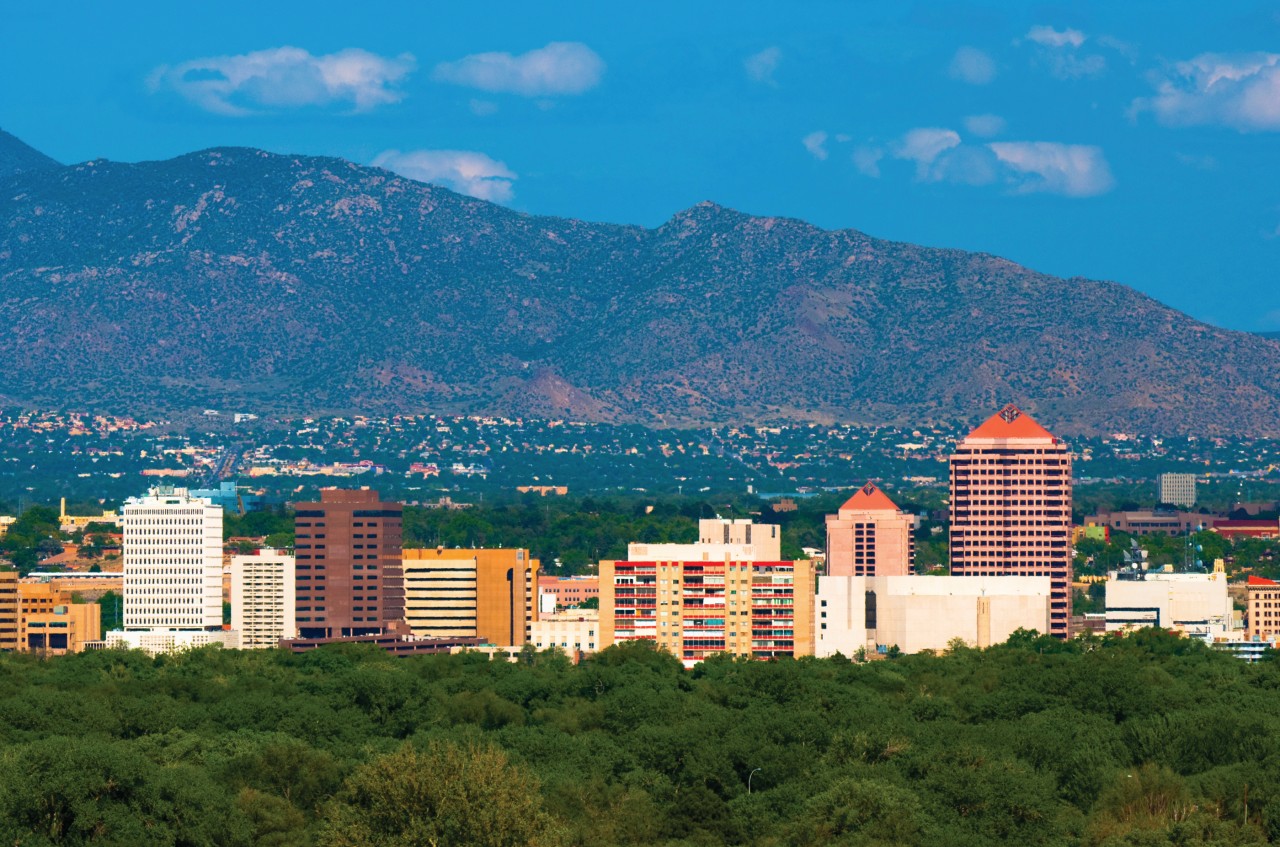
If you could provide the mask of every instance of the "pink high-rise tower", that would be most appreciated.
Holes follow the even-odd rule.
[[[1066,445],[1014,405],[1008,405],[964,438],[950,458],[951,525],[950,540],[952,575],[1018,575],[1047,576],[1051,579],[1050,634],[1064,639],[1069,636],[1071,564],[1070,538],[1072,514],[1071,455]]]

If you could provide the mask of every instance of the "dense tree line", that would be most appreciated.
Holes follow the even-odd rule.
[[[576,667],[557,654],[525,652],[513,665],[474,655],[393,659],[370,648],[336,647],[305,654],[206,650],[157,659],[111,650],[47,660],[21,655],[0,656],[0,841],[17,845],[602,845],[1091,845],[1098,847],[1257,845],[1280,839],[1280,662],[1251,665],[1155,630],[1127,637],[1063,643],[1020,633],[1005,646],[860,664],[838,659],[760,663],[721,658],[685,672],[674,658],[641,645],[614,647]]]

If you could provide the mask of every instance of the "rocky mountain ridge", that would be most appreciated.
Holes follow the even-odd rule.
[[[468,412],[672,425],[782,421],[920,422],[975,419],[1013,400],[1061,433],[1127,431],[1280,435],[1280,341],[1204,325],[1118,283],[1048,277],[994,256],[883,241],[852,230],[827,231],[793,219],[748,216],[707,202],[684,211],[655,230],[529,215],[342,160],[226,148],[138,164],[98,161],[0,174],[0,354],[0,394],[12,402],[82,408],[175,410],[212,406],[262,412]]]

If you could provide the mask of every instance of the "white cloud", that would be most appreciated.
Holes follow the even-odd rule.
[[[1097,146],[1064,144],[1055,142],[994,142],[987,145],[1001,163],[1007,167],[1013,177],[1010,181],[1016,193],[1048,192],[1073,197],[1095,196],[1109,191],[1114,185],[1114,180],[1102,150]]]
[[[995,63],[989,55],[982,50],[969,46],[962,46],[955,53],[949,67],[949,73],[954,78],[970,84],[978,85],[987,84],[995,78],[997,70]]]
[[[916,163],[918,179],[931,179],[931,166],[935,159],[946,150],[957,146],[962,142],[959,134],[952,130],[943,128],[917,128],[906,133],[900,141],[893,145],[893,154],[895,158],[911,160]]]
[[[878,178],[881,174],[879,163],[884,155],[883,150],[874,147],[862,146],[855,149],[852,155],[852,159],[858,171],[869,177]]]
[[[543,47],[518,55],[502,52],[494,52],[470,55],[456,61],[440,63],[434,68],[433,79],[492,92],[512,93],[532,97],[582,94],[598,85],[607,66],[601,57],[584,44],[575,42],[554,42]]]
[[[415,66],[414,57],[408,53],[389,58],[353,48],[326,55],[316,56],[301,48],[286,46],[237,55],[199,58],[176,65],[162,65],[149,74],[148,83],[152,91],[170,89],[210,112],[227,115],[244,115],[267,109],[348,104],[354,111],[361,112],[399,101],[402,95],[394,88]]]
[[[756,81],[776,87],[777,83],[774,79],[774,75],[782,57],[782,51],[776,46],[771,46],[747,57],[743,62],[745,71],[750,78]]]
[[[372,162],[373,166],[385,168],[410,179],[444,185],[456,191],[479,199],[497,202],[508,202],[514,197],[513,182],[519,177],[502,162],[497,161],[482,153],[471,151],[441,150],[420,150],[408,151],[388,150],[378,155]]]
[[[491,101],[489,101],[473,98],[469,102],[469,107],[472,113],[478,116],[486,116],[494,114],[498,111],[498,105]]]
[[[829,135],[824,131],[819,130],[809,134],[802,141],[803,147],[814,157],[819,160],[825,160],[829,157],[825,146]]]
[[[966,142],[958,132],[947,128],[925,127],[910,130],[899,139],[885,146],[893,158],[913,163],[917,182],[937,182],[976,186],[1003,184],[1015,194],[1042,192],[1074,197],[1096,196],[1110,190],[1115,183],[1102,149],[1095,146],[1066,144],[1055,142]],[[886,148],[862,145],[854,150],[853,161],[860,173],[873,177],[881,176],[880,163]]]
[[[982,137],[993,137],[1003,132],[1006,126],[1006,121],[1000,116],[993,114],[970,115],[964,119],[965,127],[971,134]]]
[[[1103,55],[1095,53],[1085,53],[1081,49],[1089,39],[1082,31],[1069,28],[1060,31],[1050,26],[1038,25],[1032,27],[1024,37],[1036,46],[1036,63],[1044,67],[1054,77],[1065,80],[1099,76],[1106,71],[1107,63]],[[1104,36],[1095,41],[1115,46],[1119,43]]]
[[[1085,35],[1081,31],[1069,28],[1061,31],[1055,30],[1052,26],[1038,25],[1032,27],[1025,37],[1029,40],[1045,46],[1061,48],[1067,46],[1078,49],[1086,40]]]
[[[1220,124],[1244,131],[1280,130],[1280,54],[1258,53],[1231,55],[1206,53],[1175,65],[1172,74],[1155,79],[1156,95],[1135,100],[1132,111],[1152,110],[1161,123],[1174,126]]]

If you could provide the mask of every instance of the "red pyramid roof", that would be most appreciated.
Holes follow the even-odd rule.
[[[1270,586],[1275,586],[1279,584],[1276,581],[1269,579],[1252,575],[1247,578],[1247,585]]]
[[[895,503],[872,482],[868,482],[847,501],[840,507],[841,511],[847,510],[864,511],[900,511]]]
[[[1055,438],[1052,434],[1013,404],[1008,404],[999,412],[994,415],[970,433],[968,437],[975,438]]]

